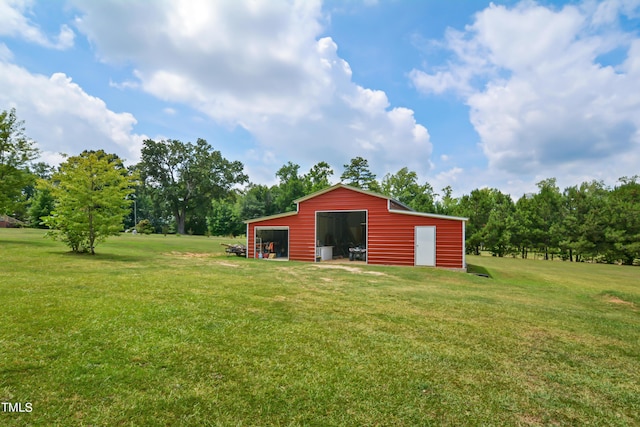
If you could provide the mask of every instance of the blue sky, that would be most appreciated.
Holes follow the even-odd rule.
[[[227,158],[242,161],[253,183],[274,184],[276,170],[289,160],[300,165],[303,173],[320,160],[332,164],[337,182],[345,164],[355,156],[365,157],[379,178],[407,166],[438,191],[449,184],[458,196],[480,187],[495,187],[516,197],[536,189],[535,182],[555,176],[561,188],[595,178],[613,186],[618,177],[640,173],[640,0],[570,1],[372,1],[152,1],[80,0],[56,1],[0,0],[0,110],[14,107],[42,151],[42,159],[52,164],[60,161],[60,152],[74,155],[85,149],[104,149],[136,163],[143,139],[207,140]]]

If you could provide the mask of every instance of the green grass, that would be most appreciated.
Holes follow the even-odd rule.
[[[361,271],[349,271],[350,264],[329,268],[306,263],[253,260],[226,256],[218,238],[124,235],[97,246],[97,256],[69,254],[62,244],[43,239],[40,230],[0,230],[0,402],[32,402],[32,413],[0,413],[0,425],[163,425],[277,426],[556,425],[640,425],[640,268],[470,256],[467,261],[493,278],[426,268],[357,266]]]

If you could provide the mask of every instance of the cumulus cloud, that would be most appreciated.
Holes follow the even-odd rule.
[[[75,37],[75,33],[66,25],[62,25],[57,36],[51,37],[46,34],[35,24],[25,16],[30,13],[32,7],[33,1],[27,0],[7,0],[0,2],[0,36],[4,36],[17,37],[44,47],[62,50],[67,49],[73,46]]]
[[[3,43],[0,43],[0,61],[8,61],[12,60],[13,56],[13,54],[9,48]]]
[[[108,109],[104,101],[88,94],[69,77],[61,73],[56,73],[50,76],[34,74],[19,66],[5,62],[0,62],[0,73],[3,77],[0,81],[0,104],[7,108],[16,108],[19,118],[25,121],[27,135],[36,141],[43,152],[43,160],[52,163],[58,163],[61,159],[59,153],[74,155],[85,149],[103,149],[108,152],[117,153],[125,153],[125,159],[132,163],[139,159],[142,142],[145,136],[132,133],[136,120],[130,113],[117,113]]]
[[[427,128],[416,122],[412,109],[391,106],[384,92],[360,86],[353,82],[349,64],[338,55],[338,47],[331,38],[321,37],[323,17],[320,1],[301,0],[264,2],[188,0],[147,3],[125,3],[114,1],[74,1],[75,6],[81,11],[76,21],[77,28],[89,38],[103,62],[132,64],[141,89],[160,99],[189,105],[221,124],[242,127],[252,134],[258,146],[246,155],[257,158],[273,172],[276,167],[291,159],[305,166],[324,160],[338,167],[357,155],[368,158],[371,166],[382,173],[398,169],[408,164],[421,173],[430,169],[431,144]],[[112,31],[115,22],[119,31]]]
[[[571,179],[588,177],[611,181],[622,175],[638,173],[640,161],[640,101],[637,96],[640,91],[640,40],[636,34],[623,32],[620,22],[621,13],[628,18],[637,18],[640,2],[636,0],[609,0],[596,3],[572,4],[556,9],[525,1],[512,8],[493,5],[475,15],[473,23],[461,31],[451,29],[446,33],[445,44],[451,54],[450,62],[439,68],[411,71],[410,77],[416,88],[423,93],[436,94],[451,91],[464,99],[470,108],[470,119],[480,137],[482,148],[492,170],[539,177],[552,176],[567,177],[565,184],[576,184]],[[624,59],[615,63],[601,63],[600,58],[610,52],[624,52]]]

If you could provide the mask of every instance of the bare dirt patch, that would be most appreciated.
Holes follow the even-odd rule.
[[[338,269],[354,273],[361,274],[367,274],[377,276],[387,276],[387,274],[381,272],[364,270],[356,267],[353,267],[340,264],[336,264],[316,263],[317,264],[312,264],[314,267],[319,268]]]
[[[604,300],[610,303],[622,305],[631,307],[635,307],[635,303],[628,301],[626,301],[615,296],[610,295],[606,295]]]
[[[233,268],[237,268],[240,266],[237,264],[230,263],[228,262],[220,261],[215,263],[218,265],[220,265]]]
[[[205,258],[212,257],[212,254],[208,253],[202,253],[182,252],[173,251],[169,253],[165,253],[164,255],[181,258]]]
[[[543,420],[539,417],[533,415],[527,414],[523,414],[518,416],[518,417],[523,425],[530,426],[540,426],[544,425],[544,424]],[[550,425],[559,425],[554,423]]]
[[[214,254],[208,253],[204,253],[182,252],[172,251],[163,255],[171,257],[175,259],[196,259],[198,260],[207,259],[222,258]],[[234,268],[238,268],[240,266],[237,264],[225,261],[216,261],[215,264],[220,265],[226,267]]]

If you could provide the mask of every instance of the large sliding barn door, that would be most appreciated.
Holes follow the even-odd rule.
[[[426,266],[436,266],[436,226],[415,226],[415,265]]]

